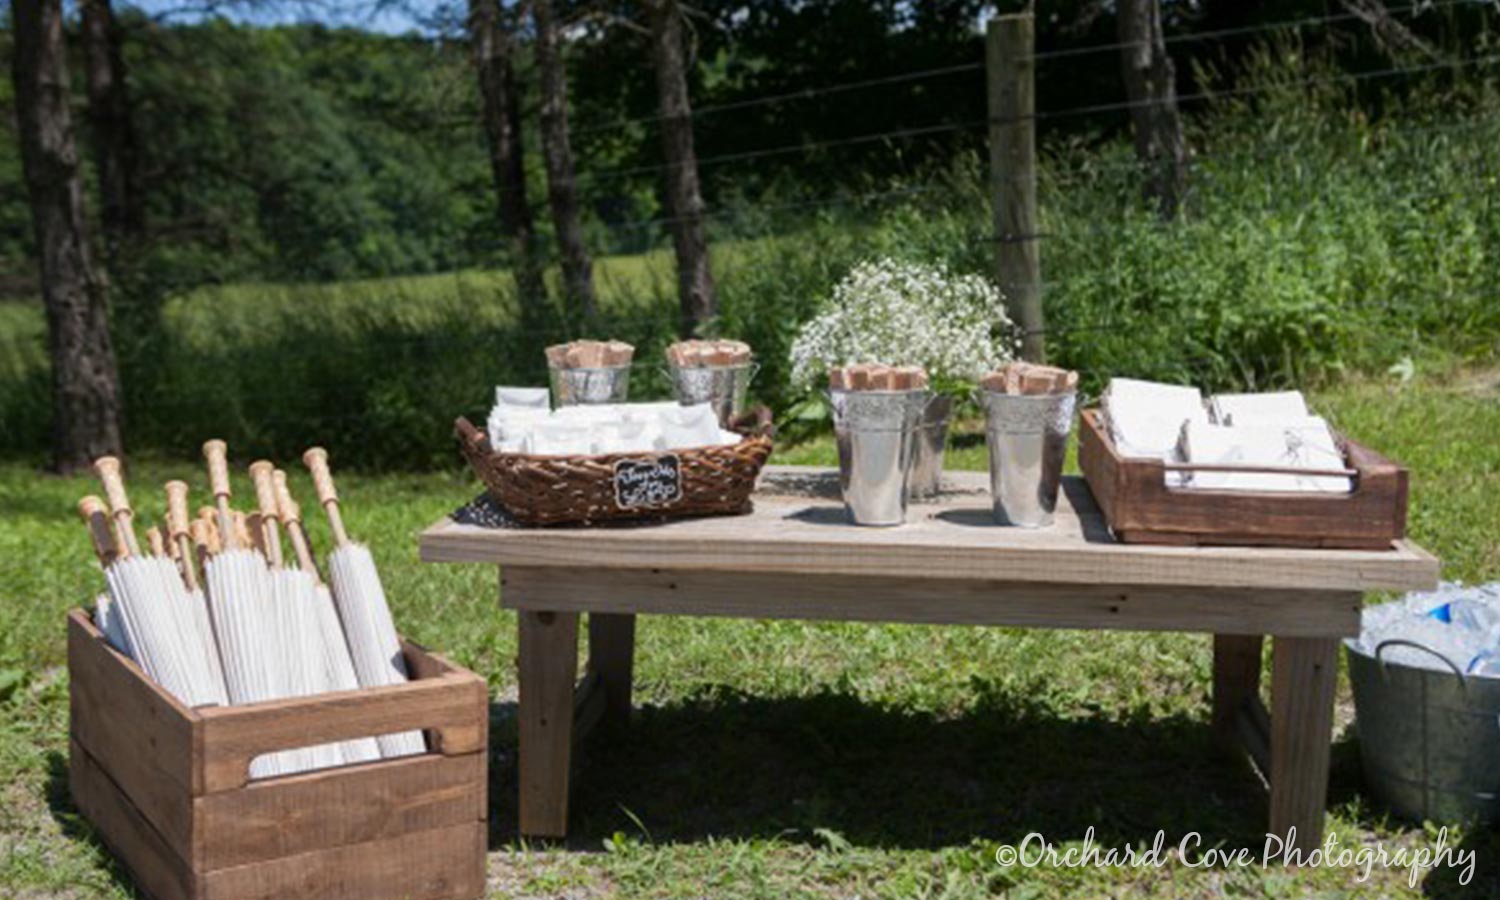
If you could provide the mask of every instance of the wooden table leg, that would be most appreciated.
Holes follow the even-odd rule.
[[[1308,853],[1321,843],[1326,807],[1338,638],[1273,638],[1271,742],[1270,833],[1286,840],[1289,830],[1296,828],[1295,838],[1287,844]]]
[[[519,739],[519,830],[523,835],[560,838],[566,835],[577,655],[578,614],[522,610],[517,613],[519,622],[518,701]]]
[[[632,614],[618,614],[591,612],[588,616],[589,650],[589,668],[598,675],[605,699],[603,724],[607,727],[619,727],[628,724],[630,716],[636,615]]]
[[[1217,635],[1213,636],[1213,668],[1212,723],[1215,741],[1224,753],[1233,754],[1239,752],[1240,744],[1236,719],[1248,701],[1259,696],[1263,637],[1259,635]]]

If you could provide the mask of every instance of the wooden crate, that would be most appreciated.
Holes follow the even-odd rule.
[[[1408,496],[1408,473],[1403,467],[1354,442],[1344,439],[1348,465],[1355,473],[1352,493],[1332,494],[1179,489],[1166,485],[1167,464],[1158,459],[1122,457],[1116,448],[1097,410],[1086,410],[1081,415],[1078,459],[1087,483],[1117,538],[1123,542],[1188,545],[1248,545],[1383,550],[1404,537]]]
[[[401,685],[235,707],[187,708],[145,676],[135,663],[111,648],[86,612],[76,609],[67,618],[70,683],[70,786],[75,803],[129,870],[140,890],[159,900],[227,900],[321,898],[430,900],[481,897],[486,884],[488,692],[484,680],[407,641],[403,649],[413,680]],[[420,728],[426,730],[429,753],[250,782],[250,759],[266,752]]]

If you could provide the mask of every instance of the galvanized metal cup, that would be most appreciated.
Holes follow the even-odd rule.
[[[621,403],[627,401],[631,366],[584,368],[569,368],[549,367],[550,383],[554,407]]]
[[[1041,395],[1018,395],[984,390],[980,396],[985,412],[994,515],[998,524],[1032,528],[1052,525],[1076,399],[1075,392]]]
[[[916,426],[931,397],[926,389],[913,391],[830,391],[840,467],[840,483],[846,508],[854,524],[870,526],[894,526],[904,523],[908,493],[908,480]]]
[[[758,364],[752,362],[739,365],[687,367],[670,365],[667,371],[676,399],[684,406],[709,403],[717,415],[721,425],[726,428],[745,411],[749,385],[760,368]]]
[[[915,428],[908,486],[909,494],[912,498],[932,497],[939,493],[944,463],[944,453],[952,405],[952,397],[935,394],[925,408]]]

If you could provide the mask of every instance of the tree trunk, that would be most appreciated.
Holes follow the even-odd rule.
[[[597,312],[591,261],[583,241],[575,172],[570,144],[567,105],[567,80],[559,43],[559,36],[550,0],[532,0],[531,9],[537,34],[535,51],[540,73],[542,99],[541,108],[542,143],[545,166],[548,175],[549,203],[560,248],[564,288],[571,305],[586,324],[595,321]]]
[[[680,312],[680,331],[685,338],[701,333],[713,321],[717,311],[716,291],[710,267],[686,73],[681,7],[677,0],[658,0],[650,5],[652,54],[658,89],[668,205],[677,266]]]
[[[510,248],[522,313],[531,313],[546,300],[545,286],[536,254],[533,214],[527,197],[521,129],[519,91],[512,58],[513,35],[501,24],[498,0],[469,0],[471,43],[482,103],[482,117],[489,144],[491,168],[498,202],[500,229]]]
[[[1187,150],[1175,92],[1175,67],[1166,52],[1161,17],[1160,0],[1119,0],[1117,20],[1119,42],[1122,46],[1122,71],[1131,113],[1137,154],[1146,174],[1143,191],[1147,201],[1153,203],[1164,219],[1176,217],[1186,185]]]
[[[53,391],[53,447],[55,468],[64,473],[88,466],[94,457],[121,451],[118,370],[108,328],[107,282],[92,260],[84,211],[83,190],[69,106],[69,73],[65,55],[60,0],[13,0],[13,73],[23,166],[31,206],[49,334]]]
[[[109,0],[83,0],[81,17],[90,124],[95,152],[101,198],[101,219],[107,259],[113,264],[120,256],[120,249],[144,229],[144,210],[138,187],[136,143],[132,123],[119,30]]]

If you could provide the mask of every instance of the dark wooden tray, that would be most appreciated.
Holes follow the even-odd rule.
[[[1165,474],[1170,469],[1210,468],[1216,471],[1277,471],[1263,467],[1175,466],[1157,459],[1124,457],[1117,450],[1097,410],[1085,410],[1080,417],[1079,464],[1090,488],[1117,538],[1123,542],[1186,545],[1253,545],[1380,550],[1405,537],[1409,477],[1406,468],[1355,442],[1337,435],[1354,478],[1354,489],[1347,494],[1180,489],[1166,485]]]

